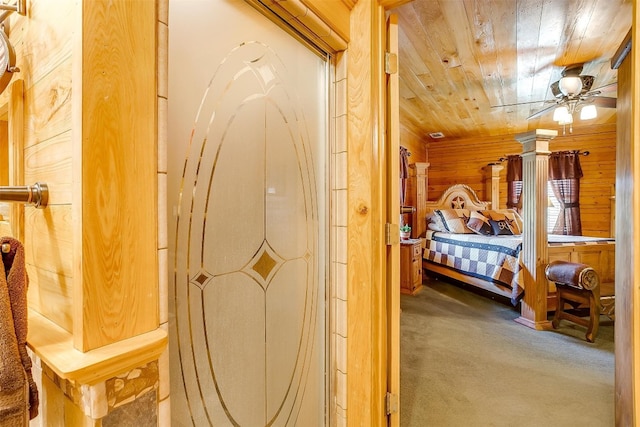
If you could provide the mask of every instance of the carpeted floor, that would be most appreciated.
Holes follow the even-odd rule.
[[[494,426],[543,427],[608,427],[614,425],[614,357],[613,322],[603,315],[596,343],[584,341],[585,328],[564,320],[557,331],[535,331],[512,321],[520,314],[506,301],[497,301],[443,281],[425,279],[425,287],[415,296],[401,295],[401,427]]]

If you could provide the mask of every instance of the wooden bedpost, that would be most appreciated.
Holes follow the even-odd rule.
[[[549,141],[557,136],[557,131],[553,130],[538,129],[525,133],[516,135],[515,139],[523,145],[522,159],[523,167],[523,218],[524,224],[523,235],[522,258],[525,266],[524,279],[524,285],[525,291],[521,306],[521,316],[515,321],[529,327],[540,330],[551,328],[550,323],[547,319],[547,303],[548,283],[544,273],[548,260],[547,209],[547,191],[549,152]]]
[[[426,204],[428,196],[428,169],[431,163],[420,162],[416,162],[410,165],[409,192],[414,197],[413,202],[416,209],[412,217],[412,238],[422,237],[426,231]]]
[[[485,200],[491,202],[491,209],[499,209],[499,197],[500,171],[504,169],[504,167],[497,163],[490,163],[483,168],[485,175],[484,182],[485,180]]]

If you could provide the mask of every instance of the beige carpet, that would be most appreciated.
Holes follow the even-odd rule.
[[[564,320],[557,331],[534,331],[513,321],[520,314],[505,301],[498,301],[441,281],[427,279],[424,289],[416,296],[401,295],[401,427],[425,426],[434,427],[461,426],[609,427],[614,425],[614,360],[613,323],[602,315],[600,330],[594,344],[584,341],[585,328]]]

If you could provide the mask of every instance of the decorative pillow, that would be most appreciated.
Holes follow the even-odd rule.
[[[427,225],[427,227],[429,230],[441,232],[446,232],[446,229],[443,227],[438,226],[437,224],[433,222],[429,222]]]
[[[466,225],[470,230],[477,234],[482,235],[493,235],[493,230],[488,218],[476,211],[470,211],[470,217]]]
[[[435,212],[432,212],[427,215],[426,220],[427,218],[427,228],[434,231],[446,232],[447,230],[442,219],[440,215],[435,214]]]
[[[521,217],[518,212],[512,209],[501,209],[499,210],[490,210],[480,211],[480,213],[486,217],[491,220],[498,221],[504,221],[506,220],[513,235],[518,235],[522,234],[523,226],[523,221]]]
[[[469,234],[474,232],[465,226],[470,217],[470,211],[467,209],[443,209],[434,211],[435,216],[439,216],[445,227],[447,232],[459,234]]]
[[[511,230],[509,223],[507,219],[501,220],[497,220],[489,219],[489,223],[492,229],[492,235],[512,235],[514,234]]]

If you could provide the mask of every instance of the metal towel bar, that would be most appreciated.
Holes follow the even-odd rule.
[[[38,182],[30,186],[0,186],[0,202],[20,202],[29,204],[34,206],[37,208],[42,208],[47,207],[49,195],[47,184]]]

